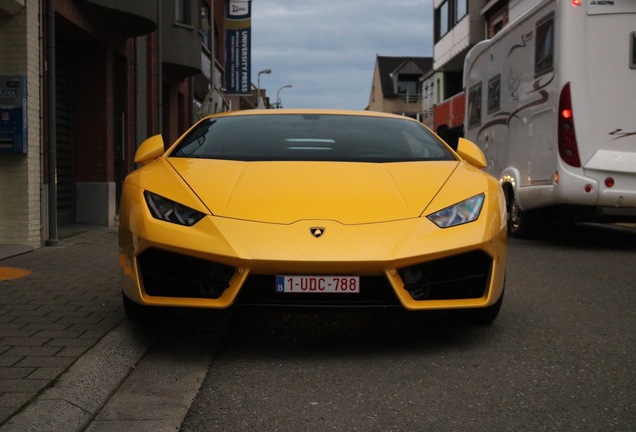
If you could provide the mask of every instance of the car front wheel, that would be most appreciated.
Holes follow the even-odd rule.
[[[504,295],[503,291],[497,302],[490,306],[483,308],[468,309],[462,310],[462,317],[464,321],[470,324],[481,325],[486,325],[490,324],[497,318],[501,308],[503,301]]]
[[[122,292],[122,300],[125,313],[128,319],[132,321],[141,323],[155,321],[160,318],[164,310],[163,308],[154,306],[146,306],[135,302],[130,299]]]

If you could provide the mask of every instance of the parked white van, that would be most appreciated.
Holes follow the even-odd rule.
[[[537,216],[601,222],[636,221],[636,0],[540,0],[491,39],[480,42],[467,54],[464,66],[464,85],[466,93],[465,137],[481,146],[488,161],[487,171],[500,179],[508,200],[509,232],[518,235],[527,234]]]

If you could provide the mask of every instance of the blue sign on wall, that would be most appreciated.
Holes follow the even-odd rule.
[[[22,76],[0,76],[0,153],[27,154],[27,92],[26,77]]]
[[[226,94],[251,94],[251,0],[229,0],[226,17],[226,68],[225,66],[226,90]]]

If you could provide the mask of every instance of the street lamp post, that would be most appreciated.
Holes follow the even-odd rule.
[[[293,86],[292,84],[288,84],[279,88],[277,92],[277,98],[276,105],[278,109],[282,108],[281,104],[281,100],[279,95],[281,90],[285,88],[292,88]]]
[[[262,109],[260,108],[264,108],[264,105],[261,98],[260,91],[260,75],[263,74],[271,74],[272,70],[270,69],[265,69],[260,71],[259,71],[257,75],[257,108]]]

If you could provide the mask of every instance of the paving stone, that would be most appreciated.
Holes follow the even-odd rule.
[[[34,380],[24,379],[8,379],[0,381],[0,393],[11,392],[17,393],[18,392],[37,392],[49,384],[49,380],[44,379],[40,380],[32,379]]]
[[[71,365],[74,360],[73,358],[65,357],[54,357],[50,356],[46,357],[38,356],[26,356],[16,364],[16,367],[67,367]]]
[[[83,338],[53,338],[46,343],[47,346],[60,347],[88,347],[93,345],[97,342],[97,338],[93,339]],[[102,336],[104,333],[102,331]]]
[[[62,349],[57,353],[56,352],[56,356],[63,357],[71,357],[76,358],[82,355],[87,349],[86,347],[66,347]]]
[[[0,367],[0,380],[11,379],[20,379],[25,378],[32,374],[35,369],[36,368],[9,367]]]
[[[22,323],[15,323],[20,324],[20,328],[7,329],[3,328],[0,329],[0,338],[29,338],[35,335],[39,331],[31,329],[25,329],[26,324]]]
[[[57,354],[63,348],[52,346],[40,346],[36,347],[32,346],[15,346],[6,353],[8,355],[21,356],[53,356]]]
[[[19,361],[23,359],[23,356],[10,356],[6,355],[2,354],[4,355],[0,355],[0,367],[8,367],[16,365]]]
[[[0,407],[4,407],[17,408],[21,406],[25,403],[32,399],[34,395],[33,392],[10,392],[0,395]]]
[[[51,338],[31,337],[6,337],[1,340],[2,345],[23,346],[41,346],[48,342]]]
[[[61,367],[40,367],[34,369],[32,373],[26,378],[31,379],[42,379],[53,380],[59,376],[64,372],[65,368]]]
[[[37,337],[54,339],[55,338],[75,338],[82,337],[86,333],[79,330],[43,330],[38,332],[33,336]]]

